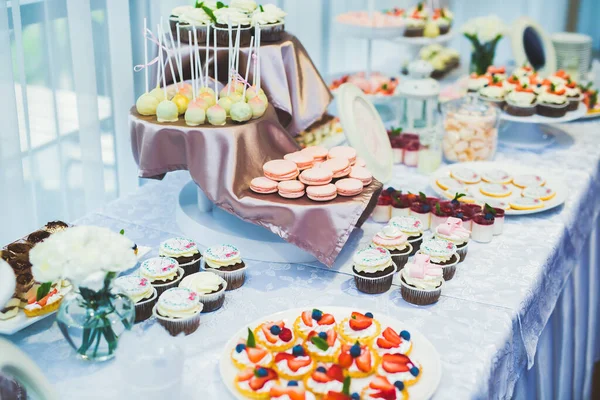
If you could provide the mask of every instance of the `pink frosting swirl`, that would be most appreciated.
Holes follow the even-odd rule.
[[[387,248],[400,248],[405,247],[409,237],[397,228],[393,226],[388,225],[375,235],[372,240],[375,245]]]
[[[407,263],[404,267],[409,277],[414,278],[420,279],[424,279],[427,277],[439,277],[443,275],[443,271],[441,266],[434,264],[430,264],[430,258],[428,255],[420,254],[416,254],[414,258],[412,263]]]
[[[449,217],[445,223],[439,225],[436,230],[437,233],[454,241],[459,241],[463,242],[469,239],[470,235],[470,231],[463,227],[463,222],[461,219],[453,217]]]

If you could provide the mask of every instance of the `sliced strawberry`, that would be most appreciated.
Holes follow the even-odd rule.
[[[312,375],[311,376],[314,381],[322,383],[326,383],[332,381],[332,378],[330,377],[325,373],[317,371],[314,371]]]
[[[348,368],[352,365],[353,361],[353,359],[349,352],[350,351],[345,351],[341,353],[340,354],[338,360],[338,364],[344,368]]]
[[[335,318],[330,314],[323,314],[321,318],[318,322],[319,325],[330,325],[335,323]]]
[[[351,400],[351,397],[346,395],[345,394],[332,391],[329,391],[325,396],[323,399],[324,400]]]
[[[378,375],[370,382],[369,387],[373,389],[388,390],[394,390],[394,386],[390,383],[386,377],[379,375]]]
[[[371,358],[371,354],[368,348],[363,348],[360,356],[356,358],[356,364],[359,369],[364,372],[369,372],[372,368]]]
[[[271,388],[269,394],[271,398],[275,397],[275,398],[283,396],[288,394],[286,388],[277,386],[275,386]]]
[[[278,336],[273,334],[270,332],[270,328],[273,324],[266,323],[261,326],[261,330],[262,330],[268,342],[275,344],[278,340]]]
[[[395,400],[397,399],[396,392],[395,388],[393,386],[392,389],[383,390],[379,390],[378,392],[373,393],[370,395],[371,397],[386,400]]]
[[[350,327],[354,330],[357,331],[366,329],[371,326],[372,322],[372,320],[368,319],[364,320],[350,319],[349,322]]]
[[[333,347],[337,338],[337,334],[335,330],[334,329],[330,329],[327,333],[327,342],[330,347]]]
[[[411,362],[409,358],[405,355],[401,354],[385,354],[382,359],[382,366],[385,371],[389,373],[406,372],[410,370],[407,364]]]
[[[287,361],[291,360],[295,358],[295,356],[289,353],[281,352],[279,353],[277,353],[275,357],[275,361],[276,363],[281,361],[283,360],[287,360]]]
[[[252,363],[257,363],[261,361],[267,354],[267,352],[265,349],[257,347],[252,348],[248,347],[247,346],[245,350],[246,350],[248,358]]]
[[[308,310],[303,312],[302,313],[302,320],[306,326],[312,327],[313,325],[312,315],[312,311]]]
[[[254,369],[252,368],[248,368],[238,373],[237,377],[238,381],[246,381],[250,379],[254,376]]]
[[[304,359],[300,358],[296,358],[289,360],[288,361],[288,365],[292,371],[296,372],[301,368],[310,365],[312,361],[309,357],[308,357]]]
[[[307,341],[310,341],[311,338],[317,336],[318,336],[318,332],[314,331],[310,331],[307,336]]]
[[[377,338],[376,342],[379,347],[385,349],[389,349],[397,347],[398,346],[394,343],[393,343],[382,337],[378,337],[380,338]]]
[[[336,364],[332,364],[327,371],[326,375],[331,378],[336,380],[340,382],[344,382],[344,375],[342,367]]]
[[[388,341],[397,345],[401,345],[402,340],[398,334],[392,328],[388,327],[383,332],[383,337],[388,340]]]
[[[267,376],[265,377],[257,377],[255,376],[251,378],[249,382],[249,386],[255,391],[261,389],[267,381],[278,378],[277,377],[277,373],[273,370],[269,368],[265,368],[267,371]]]

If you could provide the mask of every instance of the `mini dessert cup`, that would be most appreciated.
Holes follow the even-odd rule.
[[[419,305],[430,305],[436,303],[439,299],[441,295],[441,291],[443,286],[443,282],[436,288],[432,290],[421,289],[408,284],[401,275],[401,285],[400,289],[402,297],[404,300],[412,304]]]
[[[377,203],[372,214],[372,218],[375,222],[382,223],[386,223],[390,221],[392,210],[391,201],[391,197],[386,193],[382,193],[378,199]]]
[[[418,162],[419,145],[419,141],[410,141],[405,145],[404,152],[404,161],[403,161],[406,166],[415,167],[417,166]]]
[[[197,313],[186,318],[171,318],[160,315],[157,310],[157,303],[152,309],[152,313],[158,323],[164,327],[173,337],[183,333],[187,336],[195,332],[198,328],[200,324],[200,318],[203,305],[200,303],[200,309]]]
[[[353,273],[356,286],[359,291],[368,294],[379,294],[387,292],[391,287],[394,275],[397,269],[392,261],[392,266],[387,268],[383,271],[379,271],[374,273],[357,272],[353,267]]]
[[[493,209],[497,212],[496,213],[494,217],[495,218],[493,226],[493,234],[494,236],[502,234],[505,217],[505,210],[500,208],[495,208]]]
[[[262,25],[260,25],[261,33],[260,32],[261,38],[261,42],[275,42],[280,41],[283,35],[285,28],[284,21],[280,21],[280,22]]]
[[[471,235],[472,240],[482,243],[487,243],[491,242],[493,236],[494,228],[494,224],[495,218],[490,214],[483,214],[481,213],[474,216],[472,224]]]
[[[435,231],[437,227],[441,224],[445,223],[448,217],[452,216],[452,208],[447,204],[443,204],[446,202],[441,202],[432,207],[430,215],[431,220],[430,223],[430,230]]]
[[[472,216],[481,212],[482,212],[483,208],[479,205],[475,204],[464,204],[463,203],[462,208],[469,212],[471,216]]]
[[[561,104],[556,104],[541,102],[537,104],[536,111],[538,115],[554,118],[559,118],[565,116],[568,110],[569,103],[567,101]]]
[[[167,290],[178,286],[179,283],[182,279],[184,275],[184,270],[180,267],[178,267],[177,272],[177,278],[171,281],[164,283],[158,283],[151,282],[152,286],[156,289],[157,293],[157,297],[158,295],[160,297],[161,294]]]
[[[472,230],[472,215],[471,211],[467,208],[460,207],[455,209],[452,216],[460,219],[464,222],[463,223],[464,228],[468,230]]]
[[[428,203],[424,202],[417,201],[412,203],[410,207],[410,215],[420,220],[423,226],[423,229],[426,230],[430,228],[431,219],[430,210],[431,212],[431,207]]]
[[[393,219],[393,217],[410,216],[410,206],[412,202],[416,200],[416,195],[410,194],[403,194],[400,192],[395,192],[391,196],[391,200],[392,208],[391,215]]]
[[[149,298],[136,303],[135,306],[135,319],[134,323],[138,323],[144,321],[148,319],[152,316],[154,307],[156,303],[158,298],[158,294],[156,289],[154,286],[153,291],[153,295]]]

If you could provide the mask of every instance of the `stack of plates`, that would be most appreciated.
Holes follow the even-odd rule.
[[[551,35],[551,39],[555,48],[557,60],[557,68],[565,70],[568,73],[577,81],[586,80],[588,72],[590,67],[592,50],[592,38],[587,35],[575,33],[562,32]]]

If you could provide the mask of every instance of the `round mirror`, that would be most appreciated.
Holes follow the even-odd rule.
[[[543,46],[542,41],[535,30],[530,26],[525,28],[523,35],[523,45],[526,57],[530,65],[536,70],[542,69],[545,65],[545,55]]]
[[[529,64],[543,76],[547,75],[556,71],[556,58],[554,46],[550,38],[540,26],[534,21],[529,18],[521,17],[514,22],[511,31],[511,41],[514,58],[517,66]]]

